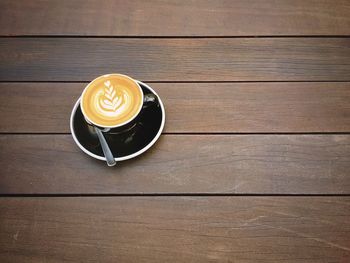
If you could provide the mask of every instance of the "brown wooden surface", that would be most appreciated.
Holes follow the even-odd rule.
[[[165,132],[170,133],[194,132],[199,133],[224,132],[350,132],[350,83],[346,83],[150,83],[162,99],[166,107],[167,118]],[[0,83],[0,120],[0,131],[8,133],[14,132],[21,133],[25,132],[36,133],[69,133],[69,120],[72,108],[87,83]]]
[[[115,72],[121,72],[143,81],[305,81],[350,81],[350,38],[199,38],[163,39],[136,38],[12,38],[0,38],[0,81],[90,81],[99,75]]]
[[[90,1],[78,0],[73,1],[65,0],[15,0],[1,0],[0,5],[0,35],[71,35],[146,36],[228,36],[291,35],[350,35],[350,5],[348,0],[263,0],[235,0],[227,1],[223,0],[167,1],[154,0],[150,1],[94,0]]]
[[[1,262],[155,262],[348,262],[350,258],[350,198],[326,197],[198,197],[121,197],[115,198],[101,197],[99,198],[5,198],[0,200],[0,258]]]
[[[190,1],[44,0],[2,0],[0,4],[0,134],[0,187],[0,262],[280,262],[350,262],[350,2],[346,0],[246,0]],[[150,84],[160,95],[165,104],[166,114],[165,132],[150,150],[138,158],[119,163],[113,168],[84,154],[75,144],[69,132],[69,118],[72,107],[86,83],[99,75],[112,72],[123,73]]]
[[[0,166],[2,170],[0,185],[0,193],[41,193],[50,194],[63,193],[106,194],[111,193],[115,194],[126,193],[131,194],[154,193],[212,193],[267,194],[350,194],[349,172],[350,168],[350,135],[344,135],[179,135],[164,135],[149,152],[138,158],[120,163],[117,167],[111,169],[101,162],[84,155],[74,143],[70,135],[0,135]]]

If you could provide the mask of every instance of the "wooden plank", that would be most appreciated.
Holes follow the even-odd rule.
[[[149,262],[300,262],[348,262],[350,258],[350,197],[327,197],[96,197],[84,198],[0,198],[0,258],[1,262]]]
[[[334,81],[350,81],[350,38],[198,38],[171,39],[97,38],[1,38],[0,43],[0,81],[89,81],[99,75],[114,72],[118,72],[126,74],[143,81]]]
[[[160,193],[226,193],[249,194],[350,194],[350,135],[179,135],[165,135],[146,153],[138,158],[120,163],[114,168],[107,167],[104,162],[93,159],[82,152],[75,144],[70,135],[0,135],[0,165],[1,169],[0,186],[0,194],[23,193],[85,193],[125,194]]]
[[[166,107],[167,118],[165,131],[170,133],[194,132],[199,133],[222,132],[242,132],[246,133],[271,132],[350,132],[350,83],[151,83],[150,85],[159,93]],[[61,133],[69,132],[69,120],[72,108],[87,83],[0,83],[0,132]]]
[[[79,0],[72,1],[66,0],[36,0],[32,1],[18,0],[1,0],[0,5],[0,35],[83,35],[140,36],[245,36],[278,35],[350,35],[350,6],[348,0],[282,0],[278,1],[270,0],[261,1],[257,0],[238,0],[226,1],[222,0],[212,1],[206,0],[184,1],[141,1],[93,0],[89,1]]]

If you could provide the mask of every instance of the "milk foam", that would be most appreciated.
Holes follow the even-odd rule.
[[[98,114],[104,116],[112,118],[114,117],[118,117],[124,113],[133,106],[131,105],[132,101],[132,95],[129,91],[124,89],[122,90],[118,90],[117,85],[112,85],[110,81],[104,81],[104,88],[97,91],[97,92],[93,99],[93,106]]]
[[[134,118],[139,112],[143,103],[143,96],[142,91],[136,82],[126,76],[115,74],[111,74],[109,75],[105,75],[98,78],[91,82],[84,91],[81,102],[81,107],[84,114],[87,119],[98,126],[107,127],[114,126],[125,123]]]

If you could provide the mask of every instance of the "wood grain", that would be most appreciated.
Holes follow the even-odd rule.
[[[120,39],[110,38],[1,38],[0,43],[0,81],[89,81],[100,75],[113,72],[123,73],[143,81],[334,81],[350,81],[350,38],[220,38],[174,39],[124,38]]]
[[[350,258],[350,198],[323,197],[107,197],[91,198],[0,198],[0,258],[1,262],[165,262],[348,262]]]
[[[145,1],[92,0],[88,1],[80,0],[71,1],[67,0],[34,0],[29,1],[21,0],[1,0],[0,5],[0,35],[90,35],[99,36],[103,35],[114,36],[245,36],[278,35],[350,35],[350,6],[347,0],[281,0],[277,1],[271,0],[236,0],[228,1],[222,0],[212,1],[206,0],[184,1],[161,1],[157,0]]]
[[[151,83],[151,85],[161,97],[166,107],[167,118],[165,132],[170,133],[194,132],[199,133],[222,132],[242,132],[246,133],[279,132],[350,132],[350,83]],[[0,132],[35,133],[69,133],[69,120],[72,108],[87,83],[0,83]]]
[[[75,144],[70,135],[0,135],[0,165],[1,169],[0,186],[0,193],[6,194],[17,193],[25,194],[36,193],[50,194],[55,193],[102,193],[106,194],[181,193],[266,194],[350,194],[350,135],[177,135],[165,135],[145,154],[135,159],[119,163],[115,168],[108,167],[104,162],[93,159],[82,152]]]
[[[0,7],[0,134],[0,150],[0,262],[286,262],[350,262],[350,134],[291,134],[296,133],[350,133],[350,3],[346,0],[287,0],[179,1],[59,0],[2,0]],[[97,76],[112,72],[120,72],[151,84],[164,100],[167,113],[166,134],[145,154],[135,159],[120,163],[112,169],[84,154],[74,143],[69,131],[68,121],[72,107],[86,83]],[[16,197],[15,194],[43,194],[49,197]],[[289,133],[269,135],[254,135],[248,133]],[[293,195],[347,195],[341,196],[293,196]],[[50,133],[46,134],[16,134],[12,133]],[[236,196],[242,194],[267,196]],[[247,133],[238,135],[222,133]]]

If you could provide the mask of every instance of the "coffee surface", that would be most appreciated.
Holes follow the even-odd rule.
[[[96,125],[104,127],[118,126],[128,122],[138,114],[143,104],[143,98],[142,91],[135,81],[124,75],[111,74],[102,76],[92,81],[83,92],[81,103],[82,110],[86,118],[91,122]]]

